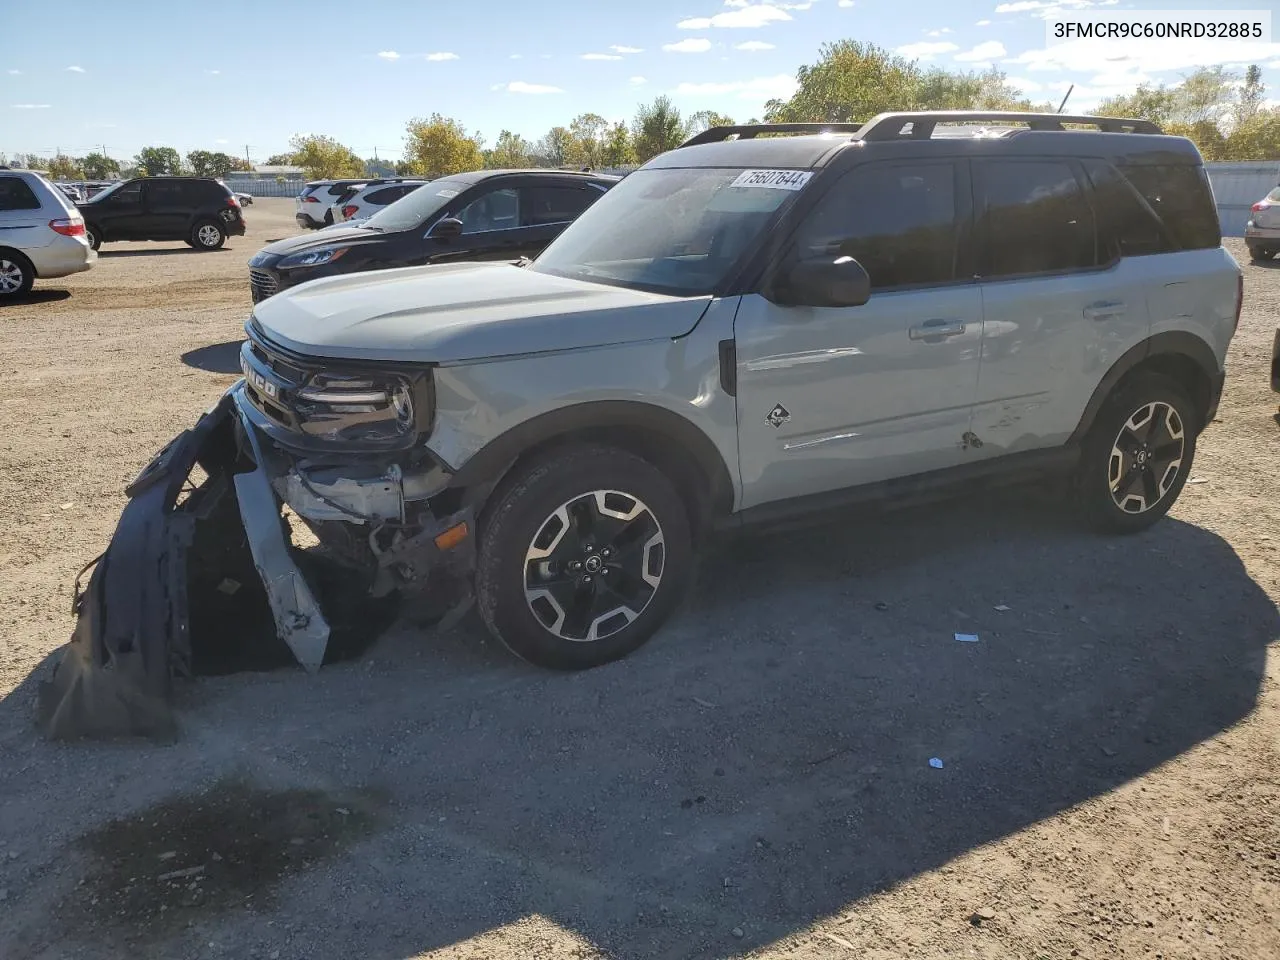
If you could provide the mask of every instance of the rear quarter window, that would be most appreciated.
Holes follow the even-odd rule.
[[[40,200],[30,186],[22,178],[9,176],[0,176],[0,211],[36,210],[41,208]]]
[[[1207,173],[1201,166],[1177,165],[1122,165],[1118,168],[1158,215],[1180,250],[1217,248],[1221,243],[1220,224]]]

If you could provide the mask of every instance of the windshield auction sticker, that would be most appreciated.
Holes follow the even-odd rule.
[[[812,171],[782,170],[745,170],[730,186],[737,187],[750,187],[798,191],[808,182],[812,175]]]

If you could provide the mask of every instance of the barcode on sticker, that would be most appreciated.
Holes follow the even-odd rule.
[[[738,176],[731,186],[738,187],[754,187],[797,191],[803,188],[813,174],[809,171],[785,170],[747,170]]]
[[[458,190],[450,189],[442,189],[437,192],[436,196],[444,198],[452,198],[457,196],[459,192]]]

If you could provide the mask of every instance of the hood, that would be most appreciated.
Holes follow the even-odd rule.
[[[269,338],[295,352],[316,357],[411,362],[448,362],[597,346],[683,336],[695,326],[712,297],[681,298],[544,275],[509,263],[471,262],[365,272],[307,281],[256,304],[253,316]]]
[[[259,255],[285,255],[317,248],[322,248],[344,243],[376,241],[388,235],[373,231],[365,230],[358,227],[336,224],[319,231],[279,240],[268,244],[260,250]]]

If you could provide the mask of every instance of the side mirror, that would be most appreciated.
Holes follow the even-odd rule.
[[[864,305],[870,298],[870,278],[864,267],[854,258],[847,256],[832,258],[828,256],[795,262],[775,283],[772,300],[786,306],[835,307],[850,307]]]
[[[445,240],[455,238],[461,235],[463,231],[463,222],[455,217],[448,217],[435,223],[428,232],[429,237]]]

